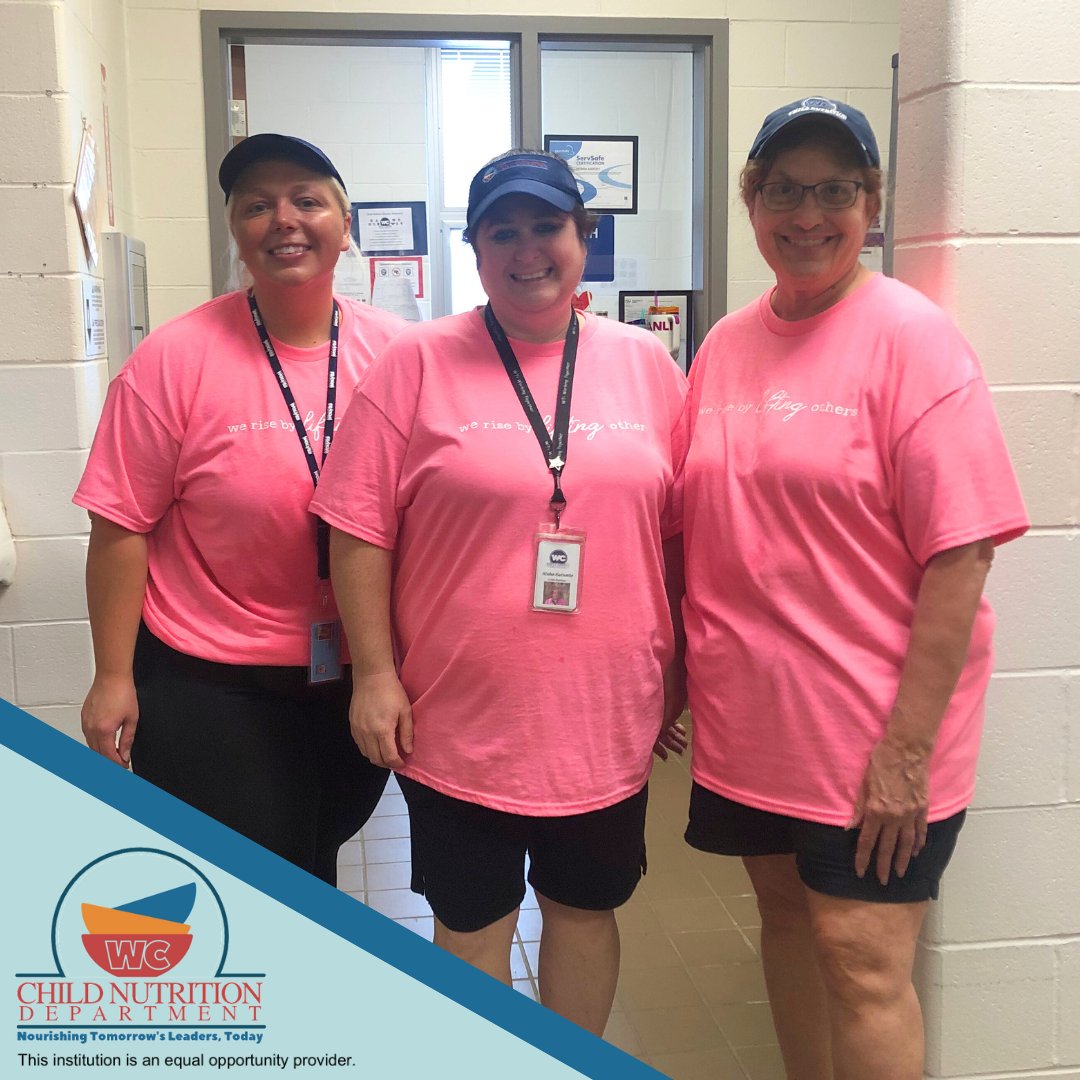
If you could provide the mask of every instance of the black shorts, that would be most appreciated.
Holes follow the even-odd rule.
[[[794,854],[799,877],[808,888],[835,897],[883,903],[908,903],[937,899],[941,877],[951,857],[967,811],[928,825],[926,845],[912,861],[902,879],[892,872],[886,886],[879,883],[872,864],[862,879],[855,874],[855,856],[859,830],[817,823],[777,814],[739,804],[694,783],[692,788],[686,842],[696,849],[717,854],[739,856]]]
[[[644,827],[648,793],[647,786],[630,798],[596,811],[560,817],[532,817],[504,812],[450,797],[400,775],[399,784],[408,804],[411,832],[412,890],[426,896],[437,919],[451,931],[473,933],[514,912],[525,896],[525,856],[529,857],[528,883],[541,895],[571,908],[600,911],[613,909],[628,901],[645,869]]]

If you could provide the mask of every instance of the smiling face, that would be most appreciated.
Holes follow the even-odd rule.
[[[331,281],[340,254],[348,248],[350,216],[343,208],[333,183],[326,177],[291,162],[271,161],[257,162],[244,171],[235,184],[229,203],[230,227],[242,261],[250,273],[256,288],[295,287]]]
[[[800,206],[788,211],[770,211],[764,207],[760,194],[756,194],[749,210],[758,248],[778,279],[773,301],[776,312],[785,318],[803,318],[831,306],[854,288],[868,272],[857,262],[868,228],[880,206],[880,200],[860,190],[852,207],[841,210],[822,210],[813,193],[806,192]],[[779,153],[762,182],[783,182],[806,186],[829,180],[864,180],[862,169],[841,163],[828,148],[812,142]]]
[[[473,229],[478,273],[493,310],[509,336],[529,341],[556,340],[564,335],[570,310],[570,300],[580,282],[584,268],[586,248],[572,217],[534,196],[515,194],[499,199]]]

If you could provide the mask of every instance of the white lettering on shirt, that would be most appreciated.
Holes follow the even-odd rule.
[[[812,413],[827,413],[842,417],[858,417],[859,408],[838,405],[829,400],[813,403],[797,401],[784,389],[767,389],[758,402],[725,402],[714,405],[702,405],[698,411],[698,415],[742,414],[775,414],[779,416],[782,423],[786,423],[806,410]]]
[[[605,430],[620,431],[645,432],[649,429],[646,424],[624,419],[606,422],[580,420],[571,415],[568,434],[584,434],[586,441],[593,441],[598,433]],[[461,433],[476,431],[509,431],[532,432],[530,424],[524,420],[511,420],[487,419],[479,420],[459,421],[458,428]],[[553,431],[553,420],[549,414],[542,419],[550,435]]]

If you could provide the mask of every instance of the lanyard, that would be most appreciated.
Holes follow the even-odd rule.
[[[320,465],[308,436],[292,391],[265,325],[253,293],[249,291],[248,300],[252,318],[264,350],[288,408],[303,450],[313,486],[317,488],[320,476]],[[336,402],[338,349],[341,314],[336,299],[333,303],[329,348],[327,392],[322,451],[322,464],[324,464],[332,443]],[[317,525],[317,570],[320,581],[329,580],[329,526],[319,518]]]
[[[489,304],[483,309],[486,327],[544,454],[546,463],[553,479],[553,491],[550,504],[557,529],[567,502],[561,488],[561,478],[566,462],[571,400],[579,335],[577,313],[572,309],[564,343],[553,429],[550,435],[547,430],[517,359],[502,328],[496,318]]]

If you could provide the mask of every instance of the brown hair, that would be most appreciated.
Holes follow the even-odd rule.
[[[761,155],[748,161],[740,174],[739,183],[741,198],[748,209],[752,209],[759,185],[765,181],[777,158],[784,152],[811,144],[819,147],[831,155],[840,166],[859,171],[866,197],[876,197],[880,203],[884,175],[881,169],[868,166],[861,154],[858,145],[849,133],[831,121],[816,117],[809,117],[799,122],[791,124],[768,143]]]

